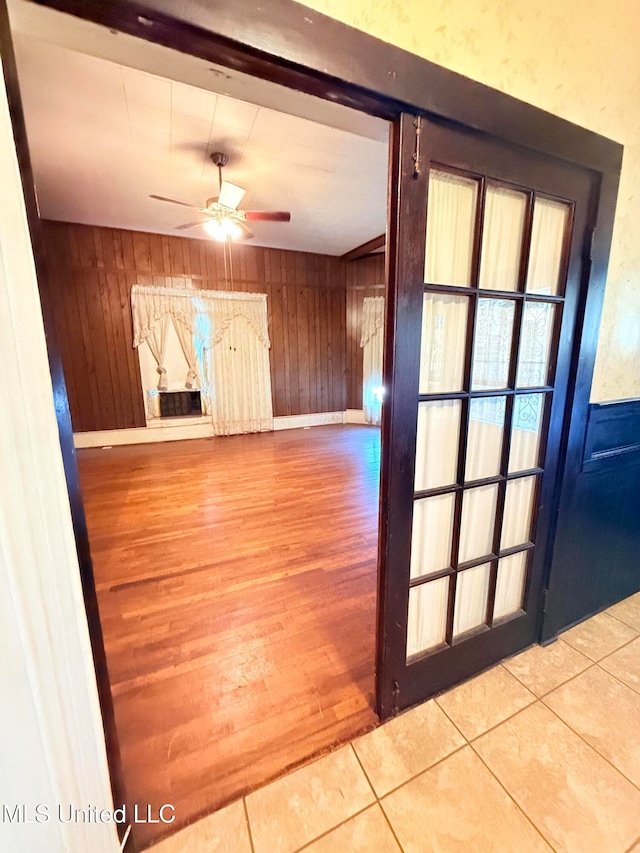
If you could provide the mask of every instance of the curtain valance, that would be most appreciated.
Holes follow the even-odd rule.
[[[193,336],[201,339],[206,347],[218,343],[222,338],[233,320],[238,317],[244,318],[255,335],[265,348],[270,348],[266,306],[266,294],[173,288],[133,285],[131,292],[134,340],[132,344],[136,347],[148,340],[167,316],[171,316],[176,326],[180,325]],[[208,323],[202,321],[208,319]]]

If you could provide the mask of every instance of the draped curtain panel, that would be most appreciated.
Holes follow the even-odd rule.
[[[383,384],[382,377],[384,334],[384,297],[365,297],[363,301],[363,313],[361,346],[363,350],[363,406],[366,423],[377,425],[381,424],[381,414],[383,398]]]
[[[203,411],[211,416],[216,434],[221,435],[272,430],[273,426],[266,294],[242,293],[151,287],[135,285],[131,293],[135,347],[146,341],[157,363],[160,376],[158,390],[167,390],[166,373],[163,363],[165,353],[167,324],[172,321],[188,366],[185,388],[202,387]]]

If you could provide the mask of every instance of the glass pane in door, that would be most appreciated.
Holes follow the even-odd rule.
[[[453,630],[454,638],[486,622],[487,603],[490,577],[490,563],[486,563],[461,572],[457,576]]]
[[[476,314],[471,386],[472,390],[485,390],[502,389],[508,386],[515,308],[515,302],[511,300],[480,297]]]
[[[410,575],[412,579],[428,575],[450,567],[451,556],[455,500],[454,492],[414,501],[413,513]]]
[[[450,393],[462,390],[463,385],[467,335],[468,298],[464,296],[452,296],[436,294],[425,294],[423,300],[422,333],[421,345],[419,390],[420,394],[435,393]]]
[[[552,338],[556,306],[550,303],[542,302],[527,302],[524,307],[516,383],[518,388],[546,386],[549,380],[549,369]]]
[[[516,546],[525,544],[530,541],[531,528],[533,518],[534,500],[538,477],[530,476],[507,481],[501,539],[501,550],[503,551]]]
[[[527,194],[500,186],[488,186],[486,191],[479,288],[506,291],[517,291],[521,259],[521,249],[528,198]]]
[[[527,560],[531,551],[518,552],[500,559],[498,565],[496,590],[493,615],[494,619],[499,619],[517,612],[522,609],[526,579]]]
[[[493,550],[493,542],[495,522],[495,515],[498,490],[497,484],[491,484],[484,486],[467,489],[463,493],[458,563],[464,563],[491,554]]]
[[[496,476],[500,473],[500,467],[502,454],[506,397],[487,397],[470,399],[466,457],[465,464],[465,482]]]
[[[454,484],[456,480],[458,453],[460,416],[461,404],[459,400],[426,401],[419,404],[418,409],[415,473],[415,491],[419,491]]]
[[[429,178],[425,265],[425,283],[461,286],[470,286],[471,279],[476,212],[478,193],[478,181],[467,177],[431,169]]]
[[[540,463],[540,445],[545,399],[545,394],[523,394],[515,396],[512,419],[512,429],[508,469],[509,473],[528,470],[537,467]]]
[[[409,592],[408,626],[407,633],[407,658],[442,644],[445,640],[449,586],[449,578],[445,577],[411,588]]]
[[[566,232],[571,208],[565,203],[543,198],[537,198],[534,206],[531,244],[526,285],[526,292],[534,294],[556,295],[559,291]]]

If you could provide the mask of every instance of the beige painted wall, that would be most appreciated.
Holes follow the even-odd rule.
[[[640,396],[640,0],[434,0],[307,0],[305,5],[366,32],[622,143],[625,147],[622,176],[592,397],[594,402]]]

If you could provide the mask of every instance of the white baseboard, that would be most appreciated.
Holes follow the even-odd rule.
[[[341,411],[337,412],[329,412],[290,416],[274,417],[274,431],[279,430],[301,428],[333,424],[342,424],[344,421],[344,412]]]
[[[359,424],[365,424],[366,422],[364,414],[364,410],[360,410],[346,409],[344,423]]]
[[[212,437],[214,433],[211,421],[203,422],[198,418],[198,423],[190,424],[155,425],[146,427],[96,431],[80,433],[74,433],[74,443],[76,448],[86,448],[151,443],[180,440]]]
[[[207,417],[194,419],[190,418],[176,418],[169,422],[158,419],[150,421],[146,427],[74,433],[74,444],[77,449],[149,443],[213,437],[214,433],[211,421]],[[345,421],[345,412],[329,412],[304,415],[277,417],[273,419],[273,431],[333,424],[340,424],[354,421]]]

